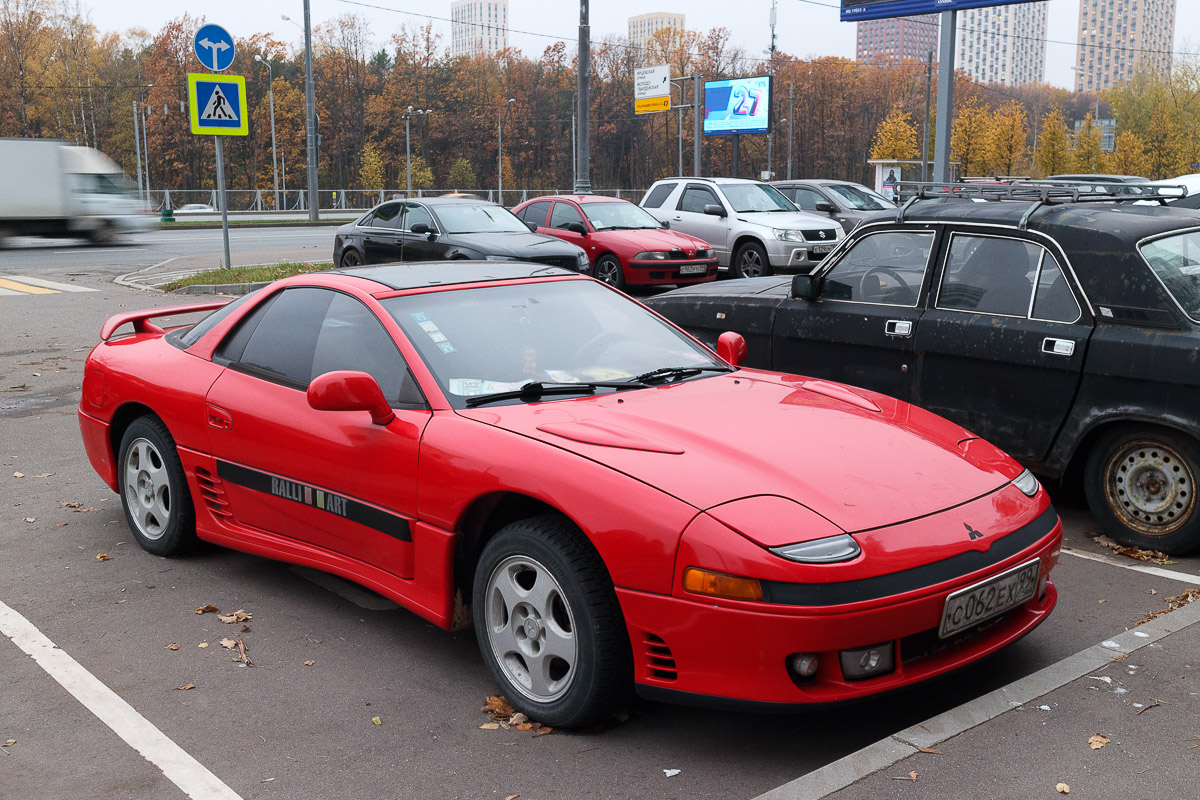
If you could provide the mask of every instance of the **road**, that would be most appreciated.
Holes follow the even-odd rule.
[[[231,790],[233,798],[495,797],[550,798],[749,798],[776,787],[895,732],[1087,648],[1127,628],[1189,582],[1135,571],[1085,535],[1096,526],[1076,495],[1053,488],[1066,526],[1066,547],[1054,576],[1061,593],[1060,606],[1042,628],[987,662],[910,691],[849,706],[783,716],[715,712],[644,702],[630,704],[627,718],[595,730],[538,736],[514,730],[481,730],[483,700],[496,691],[469,632],[446,633],[383,599],[338,579],[212,546],[178,560],[153,557],[133,544],[116,497],[94,474],[82,450],[75,417],[82,364],[105,318],[126,308],[177,303],[176,298],[112,285],[111,276],[162,260],[219,248],[219,231],[150,233],[126,248],[20,247],[0,252],[0,275],[37,275],[75,290],[0,295],[0,482],[5,498],[0,514],[0,611],[10,607],[111,691],[101,710],[123,704]],[[0,742],[16,740],[0,754],[0,796],[39,798],[79,797],[182,798],[184,793],[6,637],[0,635]],[[248,231],[243,241],[264,251],[298,244],[328,251],[328,230]],[[193,612],[207,604],[252,613],[245,630]],[[241,636],[255,667],[237,664],[219,640]],[[1200,559],[1182,559],[1169,570],[1200,580]]]

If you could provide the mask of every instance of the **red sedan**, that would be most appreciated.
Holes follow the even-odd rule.
[[[629,285],[690,284],[716,280],[718,264],[715,252],[710,243],[680,232],[672,231],[638,206],[625,200],[593,195],[564,195],[537,198],[518,205],[512,212],[541,234],[549,234],[581,247],[588,253],[594,277],[619,289]]]
[[[605,716],[634,688],[645,697],[695,703],[730,701],[773,708],[862,697],[916,683],[975,661],[1018,639],[1046,619],[1058,597],[1049,575],[1059,555],[1062,527],[1044,489],[1011,458],[954,424],[890,397],[824,381],[735,366],[746,350],[739,334],[724,334],[717,355],[640,304],[585,276],[536,263],[463,261],[348,269],[284,279],[234,301],[124,313],[109,319],[86,363],[79,413],[83,442],[93,467],[122,500],[129,526],[141,547],[158,555],[181,554],[197,539],[320,569],[360,582],[446,630],[473,623],[485,661],[501,691],[531,718],[553,725],[577,725]],[[162,329],[152,319],[213,310],[197,324]]]

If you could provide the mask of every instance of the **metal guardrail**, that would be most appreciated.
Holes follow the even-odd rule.
[[[307,191],[291,189],[280,191],[278,205],[273,189],[255,190],[226,190],[227,211],[307,211]],[[402,189],[367,190],[363,189],[318,190],[319,206],[321,210],[365,211],[386,200],[405,198],[406,192]],[[501,196],[496,189],[464,189],[438,188],[413,190],[413,198],[432,197],[453,193],[471,194],[486,200],[508,206],[513,206],[535,197],[573,193],[568,189],[505,189]],[[220,211],[216,189],[168,189],[149,192],[149,207],[156,212],[168,207],[176,210],[187,204],[204,204]],[[593,189],[594,194],[638,201],[646,189]]]

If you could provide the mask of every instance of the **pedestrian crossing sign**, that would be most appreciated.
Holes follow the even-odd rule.
[[[246,106],[245,80],[243,76],[200,73],[190,73],[188,79],[191,131],[195,134],[244,136],[248,134],[248,114]]]

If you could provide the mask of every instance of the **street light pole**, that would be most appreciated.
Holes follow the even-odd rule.
[[[575,170],[574,193],[579,194],[592,194],[590,180],[590,96],[589,92],[590,70],[590,43],[589,0],[580,0],[580,19],[578,35],[577,74],[577,125],[578,131],[576,145],[577,149]]]
[[[412,176],[411,159],[410,136],[410,119],[414,116],[423,116],[433,113],[431,109],[424,109],[414,110],[412,106],[408,106],[406,111],[402,116],[405,121],[406,139],[406,162],[407,178],[406,199],[411,199],[412,193]]]
[[[509,107],[512,103],[516,102],[515,98],[510,98],[501,106],[501,110],[498,113],[498,190],[497,203],[503,205],[502,198],[503,186],[502,171],[503,167],[502,162],[503,151],[502,140],[502,121]]]
[[[144,203],[149,207],[150,199],[150,181],[149,174],[148,141],[146,134],[146,119],[143,115],[142,109],[146,92],[155,85],[149,84],[141,89],[139,102],[134,104],[135,120],[135,154],[138,159],[139,185],[139,194],[141,190],[141,177],[144,173],[145,188]],[[140,148],[138,147],[139,125],[142,139]],[[142,158],[145,157],[145,166],[143,171]]]
[[[138,101],[133,101],[133,115],[135,130],[135,155],[139,196],[139,201],[144,203],[141,148],[141,138],[139,126],[140,113]]]
[[[269,99],[272,141],[272,161],[274,184],[275,206],[276,210],[280,209],[278,161],[276,151],[276,133],[273,97],[273,72],[271,63],[262,59],[261,55],[255,54],[255,61],[263,63],[267,66],[269,74]]]
[[[310,0],[304,0],[305,68],[306,96],[306,129],[307,179],[309,199],[309,221],[319,220],[319,209],[315,117],[315,96],[313,80],[311,30]]]
[[[793,149],[793,139],[792,120],[794,116],[793,105],[793,100],[794,96],[793,89],[793,84],[789,82],[789,107],[788,130],[788,146],[787,177],[788,181],[792,179]]]

